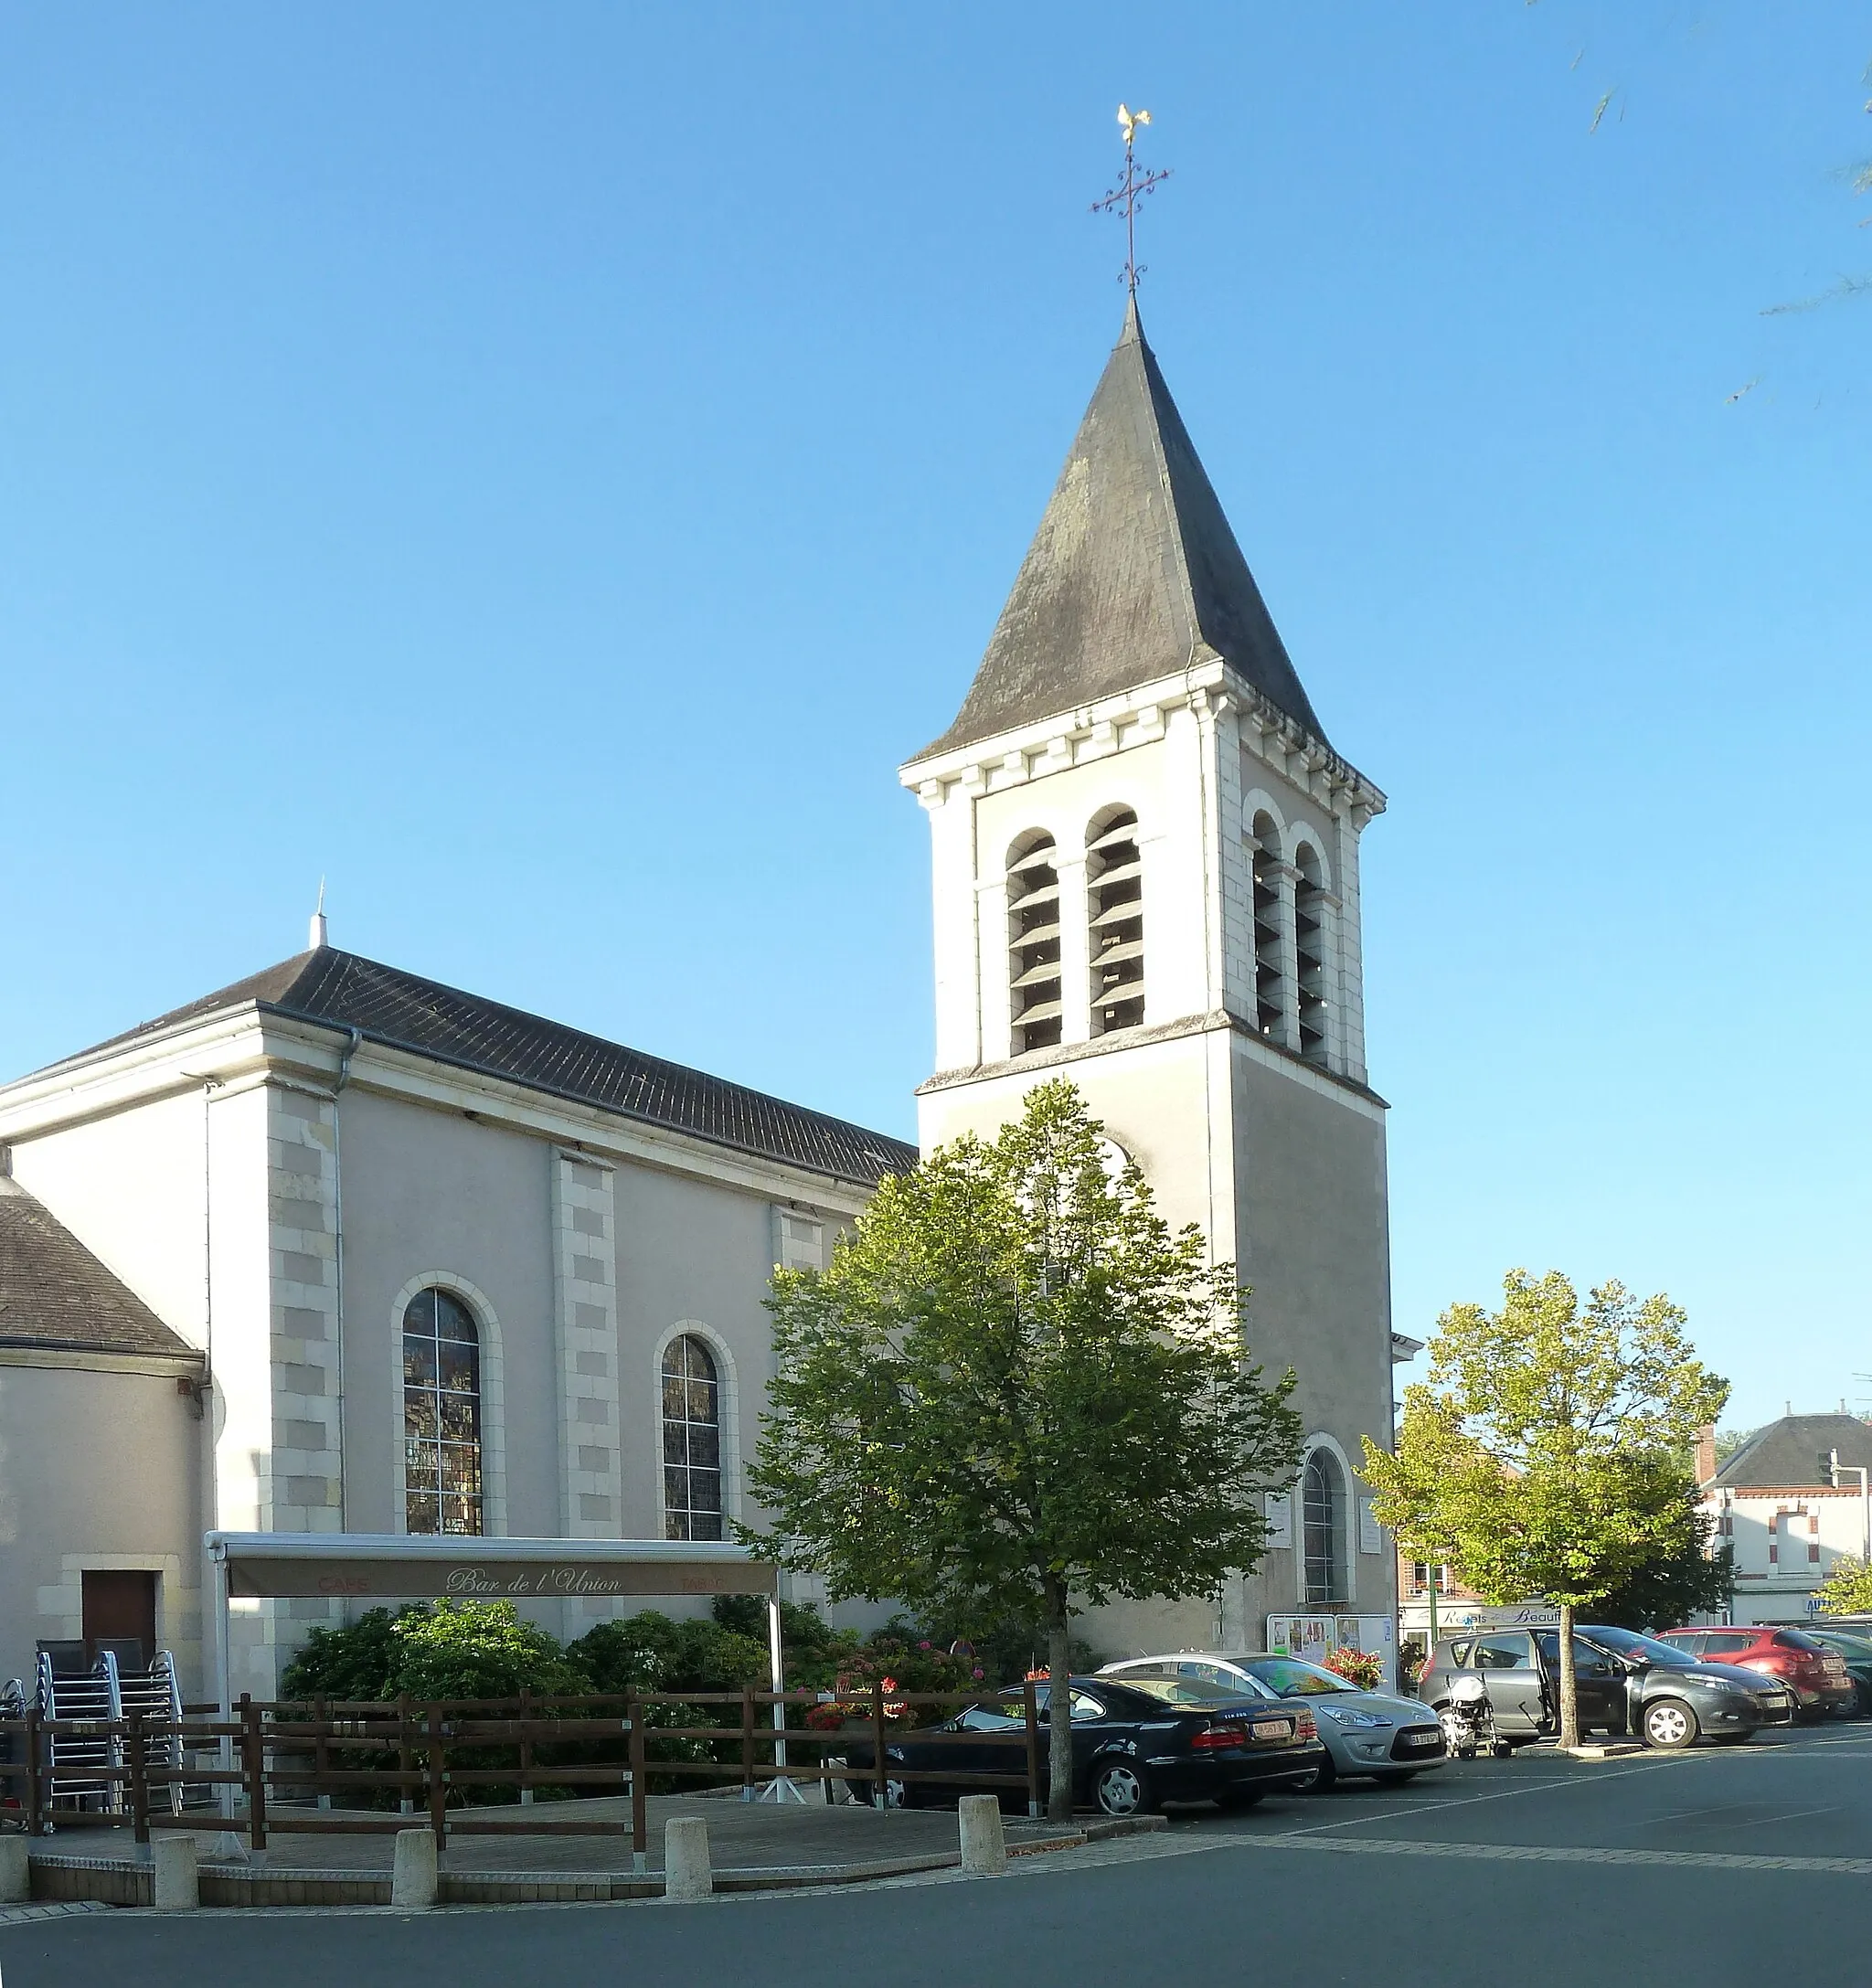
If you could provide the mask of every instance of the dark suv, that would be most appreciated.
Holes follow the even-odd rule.
[[[1653,1748],[1670,1750],[1690,1746],[1700,1735],[1744,1741],[1763,1726],[1792,1724],[1795,1701],[1779,1681],[1749,1670],[1702,1661],[1655,1639],[1615,1627],[1581,1625],[1575,1630],[1574,1653],[1580,1729],[1638,1737]],[[1558,1632],[1550,1629],[1505,1628],[1464,1632],[1440,1639],[1418,1683],[1418,1697],[1444,1714],[1455,1677],[1468,1672],[1480,1674],[1486,1690],[1497,1736],[1507,1744],[1525,1744],[1558,1731]]]

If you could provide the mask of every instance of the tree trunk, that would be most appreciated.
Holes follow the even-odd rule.
[[[1074,1788],[1070,1709],[1069,1617],[1065,1589],[1048,1582],[1048,1709],[1049,1713],[1048,1750],[1049,1785],[1048,1805],[1048,1819],[1056,1823],[1069,1821],[1072,1813]]]
[[[1580,1738],[1578,1711],[1577,1676],[1573,1642],[1574,1610],[1571,1604],[1563,1602],[1560,1606],[1559,1641],[1559,1745],[1562,1749],[1577,1749]]]

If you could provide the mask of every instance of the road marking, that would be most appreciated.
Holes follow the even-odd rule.
[[[1481,1795],[1425,1803],[1409,1811],[1410,1820],[1452,1808],[1493,1802],[1554,1788],[1601,1787],[1611,1779],[1625,1778],[1633,1774],[1659,1771],[1692,1756],[1665,1756],[1637,1766],[1569,1779],[1548,1780]],[[1287,1841],[1372,1822],[1369,1814],[1349,1817],[1338,1822],[1285,1833],[1280,1836],[1254,1837],[1257,1842]]]
[[[1228,1841],[1250,1847],[1298,1849],[1333,1854],[1358,1854],[1515,1861],[1553,1861],[1575,1863],[1731,1869],[1802,1870],[1859,1876],[1872,1875],[1872,1859],[1757,1855],[1628,1849],[1506,1845],[1345,1838],[1324,1841],[1289,1836],[1274,1837],[1238,1836]]]

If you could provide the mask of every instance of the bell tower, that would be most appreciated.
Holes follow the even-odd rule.
[[[1144,338],[1133,293],[1116,345],[959,714],[948,730],[900,770],[929,814],[932,835],[937,1069],[919,1092],[922,1147],[1005,1122],[1036,1080],[1069,1075],[1115,1140],[1141,1163],[1171,1223],[1195,1222],[1253,1290],[1247,1317],[1254,1358],[1272,1376],[1294,1367],[1308,1456],[1290,1498],[1271,1504],[1273,1545],[1257,1575],[1232,1581],[1215,1603],[1118,1604],[1088,1620],[1085,1633],[1105,1656],[1203,1646],[1265,1647],[1269,1615],[1391,1617],[1396,1564],[1352,1474],[1365,1433],[1388,1441],[1392,1412],[1384,1103],[1367,1082],[1360,941],[1358,842],[1386,798],[1329,745]]]

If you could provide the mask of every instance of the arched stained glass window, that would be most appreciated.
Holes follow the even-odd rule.
[[[428,1288],[410,1302],[403,1318],[403,1344],[406,1529],[410,1534],[481,1534],[483,1530],[480,1348],[474,1319],[461,1301],[446,1291]]]
[[[1319,1447],[1309,1456],[1303,1477],[1303,1516],[1305,1600],[1309,1607],[1349,1600],[1346,1565],[1346,1502],[1344,1480],[1336,1458],[1327,1450]]]
[[[686,1333],[673,1340],[664,1353],[661,1376],[665,1535],[670,1539],[721,1539],[723,1536],[723,1494],[721,1455],[721,1390],[716,1360],[701,1338]]]

